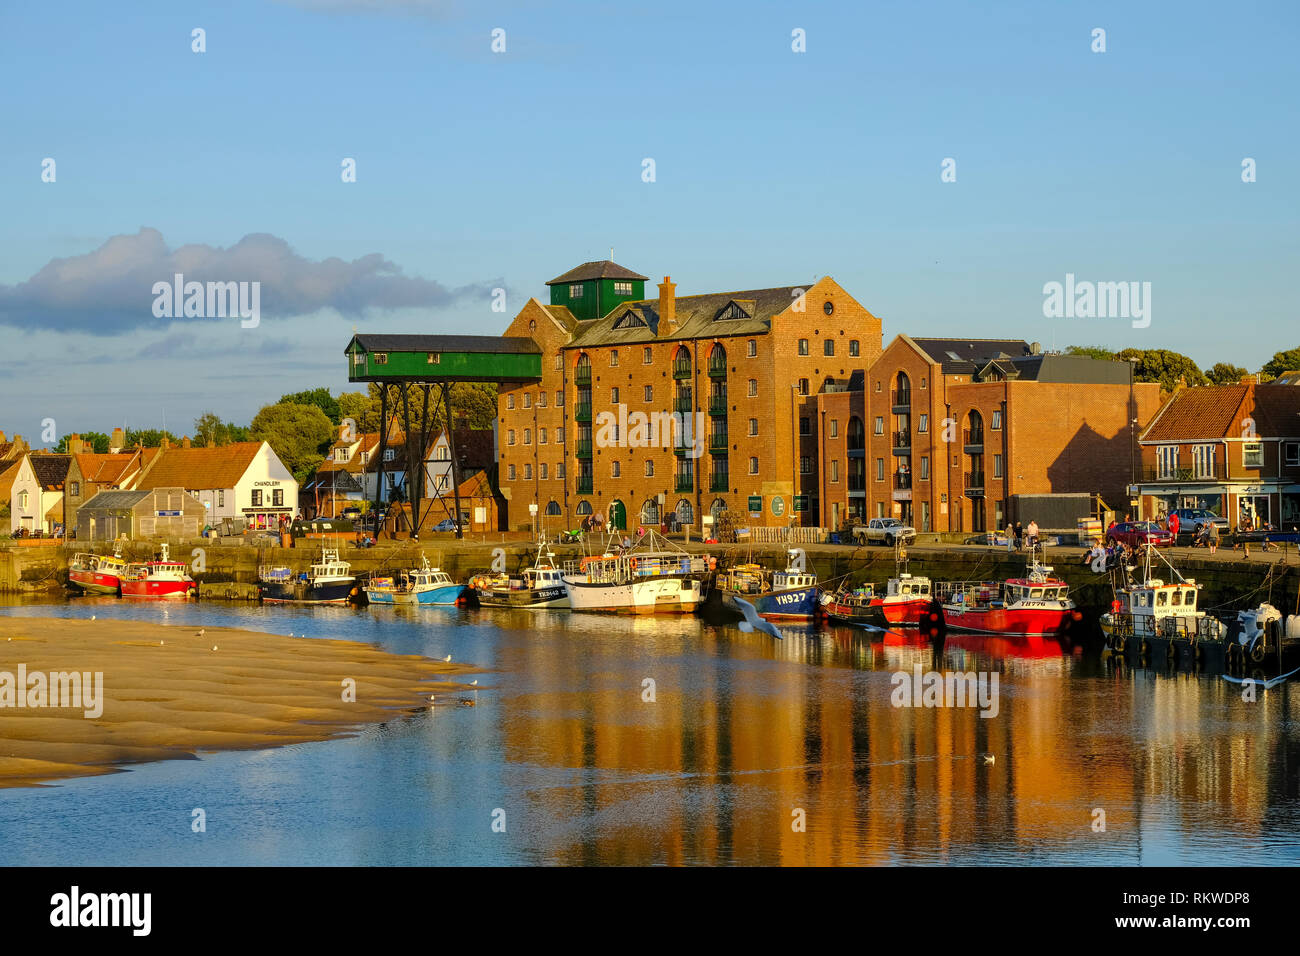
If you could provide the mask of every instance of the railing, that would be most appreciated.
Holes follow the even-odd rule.
[[[593,476],[578,476],[576,480],[576,490],[578,494],[590,494],[593,492],[594,482]]]
[[[893,433],[892,439],[893,443],[892,448],[911,448],[910,431],[898,431]]]
[[[895,389],[891,390],[891,405],[897,407],[910,406],[910,388],[906,389]]]
[[[577,386],[590,385],[592,380],[592,373],[591,366],[586,364],[576,366],[574,372],[574,381]]]
[[[709,490],[712,492],[725,492],[729,490],[729,476],[727,472],[721,473],[713,473],[710,478]]]
[[[675,360],[673,364],[673,379],[689,379],[692,375],[692,364],[689,360],[685,361]]]
[[[712,416],[725,416],[727,413],[727,401],[725,396],[715,396],[710,398],[709,405],[709,414]]]
[[[688,394],[674,398],[673,409],[675,413],[690,413],[693,409],[693,398]]]
[[[981,470],[980,472],[966,472],[964,475],[964,487],[966,491],[978,491],[982,493],[984,486],[984,474]]]
[[[574,406],[574,412],[575,420],[581,422],[590,422],[592,418],[592,406],[590,402],[578,404]]]
[[[750,526],[749,531],[749,539],[750,543],[769,544],[822,544],[828,539],[826,529],[819,527],[807,527],[795,525],[786,527],[772,526]]]
[[[577,458],[592,458],[592,439],[578,439],[575,443],[575,454]]]
[[[980,429],[965,429],[963,433],[963,444],[966,446],[982,446],[984,442],[984,433],[982,428]]]
[[[1223,480],[1226,476],[1226,470],[1222,462],[1214,462],[1211,468],[1205,469],[1188,468],[1144,469],[1144,480],[1150,482],[1178,481],[1182,482],[1203,480],[1208,481]]]
[[[847,486],[849,491],[865,491],[866,483],[866,479],[865,475],[860,475],[850,474],[847,478]]]
[[[904,473],[900,472],[894,474],[894,482],[893,487],[896,489],[910,489],[912,486],[912,476],[910,472]]]
[[[677,493],[694,491],[694,475],[679,475],[675,476],[675,481],[674,488]]]
[[[865,452],[865,435],[860,434],[858,435],[851,435],[846,438],[846,447],[848,452]]]
[[[709,448],[711,452],[720,452],[725,453],[728,449],[728,435],[726,431],[712,433],[709,437]]]
[[[708,373],[711,378],[725,378],[727,374],[727,364],[725,359],[721,360],[710,359],[708,365]]]

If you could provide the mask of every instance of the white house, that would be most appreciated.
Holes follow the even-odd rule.
[[[63,523],[62,509],[65,482],[72,459],[70,455],[30,453],[23,456],[12,484],[10,503],[12,532],[24,529],[29,532],[51,533],[57,524]]]
[[[135,487],[141,490],[169,487],[183,488],[202,502],[208,515],[208,523],[213,524],[227,518],[243,518],[251,529],[275,528],[282,514],[293,518],[299,511],[299,487],[293,476],[266,442],[242,442],[216,447],[164,447]]]

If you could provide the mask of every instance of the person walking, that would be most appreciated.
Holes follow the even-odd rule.
[[[1014,548],[1016,537],[1014,526],[1009,521],[1006,530],[1007,546],[1007,551],[1011,552]]]
[[[1171,543],[1176,546],[1180,524],[1179,515],[1175,512],[1170,512],[1167,519],[1167,527],[1173,539]]]
[[[1028,538],[1027,542],[1031,552],[1038,546],[1039,528],[1035,520],[1032,519],[1026,530]]]
[[[1017,521],[1014,526],[1015,548],[1018,552],[1022,548],[1023,538],[1023,528],[1021,522]]]
[[[1210,554],[1215,554],[1219,543],[1220,534],[1218,524],[1211,520],[1208,523],[1207,538],[1207,542]]]

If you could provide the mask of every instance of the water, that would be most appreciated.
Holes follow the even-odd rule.
[[[1221,678],[1133,671],[1069,644],[950,637],[939,658],[916,636],[784,626],[785,641],[687,617],[640,618],[439,608],[370,609],[233,606],[216,603],[153,605],[92,598],[0,608],[0,614],[113,617],[344,638],[482,666],[476,707],[451,706],[370,727],[354,737],[256,752],[222,753],[132,767],[123,773],[0,792],[0,862],[7,864],[888,864],[897,863],[1190,865],[1248,863],[1295,864],[1300,857],[1300,745],[1293,690],[1280,686],[1252,704]],[[894,708],[890,675],[918,663],[927,669],[998,671],[1001,712],[985,720],[975,710]],[[194,808],[206,810],[206,833],[190,830]],[[643,701],[647,678],[654,681],[654,703]],[[806,833],[792,829],[802,810]]]

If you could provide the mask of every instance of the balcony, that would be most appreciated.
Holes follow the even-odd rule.
[[[709,490],[712,492],[727,492],[729,489],[729,476],[726,471],[721,473],[713,473],[710,478]]]
[[[861,434],[853,435],[852,434],[847,437],[846,444],[847,454],[849,458],[865,458],[865,435]]]
[[[899,490],[910,489],[912,486],[912,474],[909,472],[896,472],[893,477],[893,485],[894,489]]]
[[[864,474],[859,475],[851,474],[847,476],[847,487],[850,492],[864,492],[866,487],[866,478]]]
[[[1216,462],[1207,468],[1180,468],[1146,469],[1142,472],[1141,479],[1147,482],[1205,482],[1222,481],[1227,479],[1224,463]]]
[[[674,489],[676,493],[686,493],[694,491],[694,478],[693,474],[683,475],[679,474],[675,476]]]
[[[590,494],[593,492],[594,482],[593,476],[587,475],[579,475],[576,480],[576,493],[581,494]]]
[[[980,472],[968,472],[964,473],[963,485],[965,493],[968,497],[983,497],[984,493],[984,474],[981,470]]]
[[[984,434],[983,429],[965,429],[963,432],[963,444],[966,449],[974,449],[978,450],[983,448],[984,440]]]
[[[709,403],[709,415],[717,417],[725,417],[727,413],[727,401],[725,395],[721,396],[711,396]]]
[[[728,435],[726,431],[712,433],[709,437],[709,452],[725,454],[728,450]]]
[[[673,378],[679,380],[692,378],[692,364],[689,360],[685,361],[675,360],[673,364]]]
[[[592,458],[592,439],[588,438],[586,439],[578,439],[575,443],[575,454],[578,459],[588,459]]]
[[[910,389],[895,389],[891,390],[891,405],[893,413],[906,413],[911,406],[910,393]]]
[[[708,365],[708,375],[712,378],[726,378],[727,374],[727,366],[725,358],[721,360],[710,359]]]
[[[590,386],[592,381],[592,373],[590,364],[586,364],[576,366],[574,372],[574,381],[577,386]]]
[[[693,398],[688,394],[684,395],[680,395],[674,399],[673,406],[674,412],[680,414],[693,412]]]
[[[678,435],[677,442],[673,447],[674,454],[679,457],[686,457],[692,454],[694,448],[693,444],[682,444],[683,438]]]
[[[590,402],[574,405],[574,416],[576,421],[581,422],[591,422],[592,418],[592,406]]]
[[[910,431],[897,431],[892,434],[892,447],[895,449],[910,449],[911,443]]]

